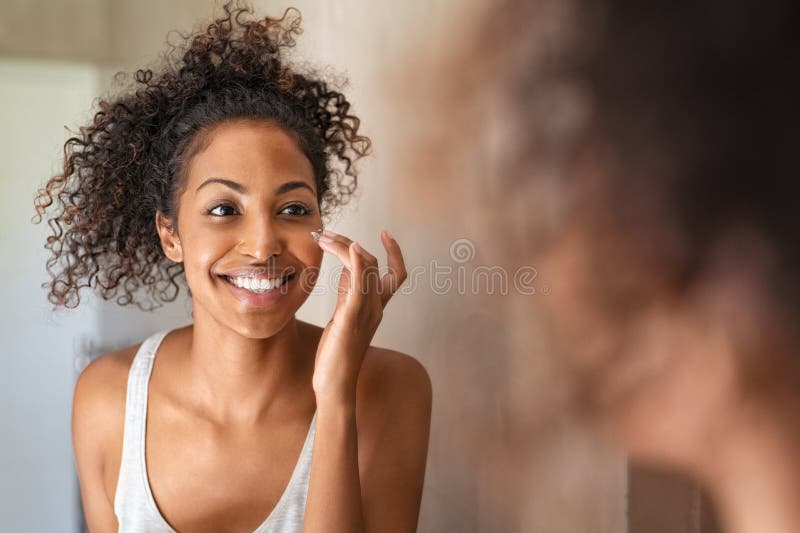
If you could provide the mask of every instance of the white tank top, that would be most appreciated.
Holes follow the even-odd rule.
[[[136,354],[129,371],[126,398],[123,446],[119,476],[114,501],[114,509],[119,525],[118,533],[176,533],[159,512],[152,494],[147,475],[145,461],[145,438],[148,385],[157,348],[170,330],[163,330],[153,334],[142,343]],[[286,489],[270,514],[253,533],[300,533],[303,519],[310,475],[316,416],[315,411],[301,452]]]

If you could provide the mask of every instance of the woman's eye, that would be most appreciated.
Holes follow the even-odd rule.
[[[220,204],[207,211],[207,214],[218,216],[226,216],[235,213],[235,209],[231,206],[226,204]]]
[[[311,213],[310,209],[305,206],[301,204],[292,204],[283,208],[280,212],[282,214],[287,214],[293,216],[303,216],[307,215]]]

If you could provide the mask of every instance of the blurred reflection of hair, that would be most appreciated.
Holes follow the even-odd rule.
[[[580,390],[583,408],[635,457],[678,467],[709,487],[728,531],[800,531],[800,360],[797,323],[800,311],[800,246],[795,204],[800,193],[796,151],[798,107],[796,4],[788,1],[730,2],[510,0],[480,17],[478,35],[453,64],[458,82],[441,90],[450,106],[447,126],[474,133],[450,145],[449,159],[461,160],[478,145],[489,146],[491,164],[472,177],[486,181],[469,184],[464,173],[448,177],[460,187],[481,186],[480,205],[463,206],[471,214],[492,213],[482,221],[487,236],[507,263],[534,260],[552,286],[552,295],[542,299],[557,352],[567,361]]]

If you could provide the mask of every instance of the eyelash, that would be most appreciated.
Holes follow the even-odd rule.
[[[281,212],[288,208],[293,207],[298,207],[302,209],[302,213],[295,215],[289,215],[291,216],[298,217],[307,216],[313,213],[312,209],[300,203],[294,203],[288,205],[281,209]],[[213,214],[213,211],[220,207],[224,207],[236,210],[232,205],[224,203],[220,203],[205,211],[205,214],[211,216],[221,218],[229,215],[217,215]]]

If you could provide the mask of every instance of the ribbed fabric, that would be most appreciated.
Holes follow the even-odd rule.
[[[147,477],[145,462],[145,438],[148,385],[157,348],[170,330],[163,330],[153,334],[142,343],[133,361],[129,372],[126,398],[123,446],[119,476],[114,502],[114,509],[119,525],[118,533],[175,533],[157,509]],[[300,533],[302,524],[310,475],[316,416],[316,411],[313,417],[301,452],[287,487],[272,512],[253,533]]]

